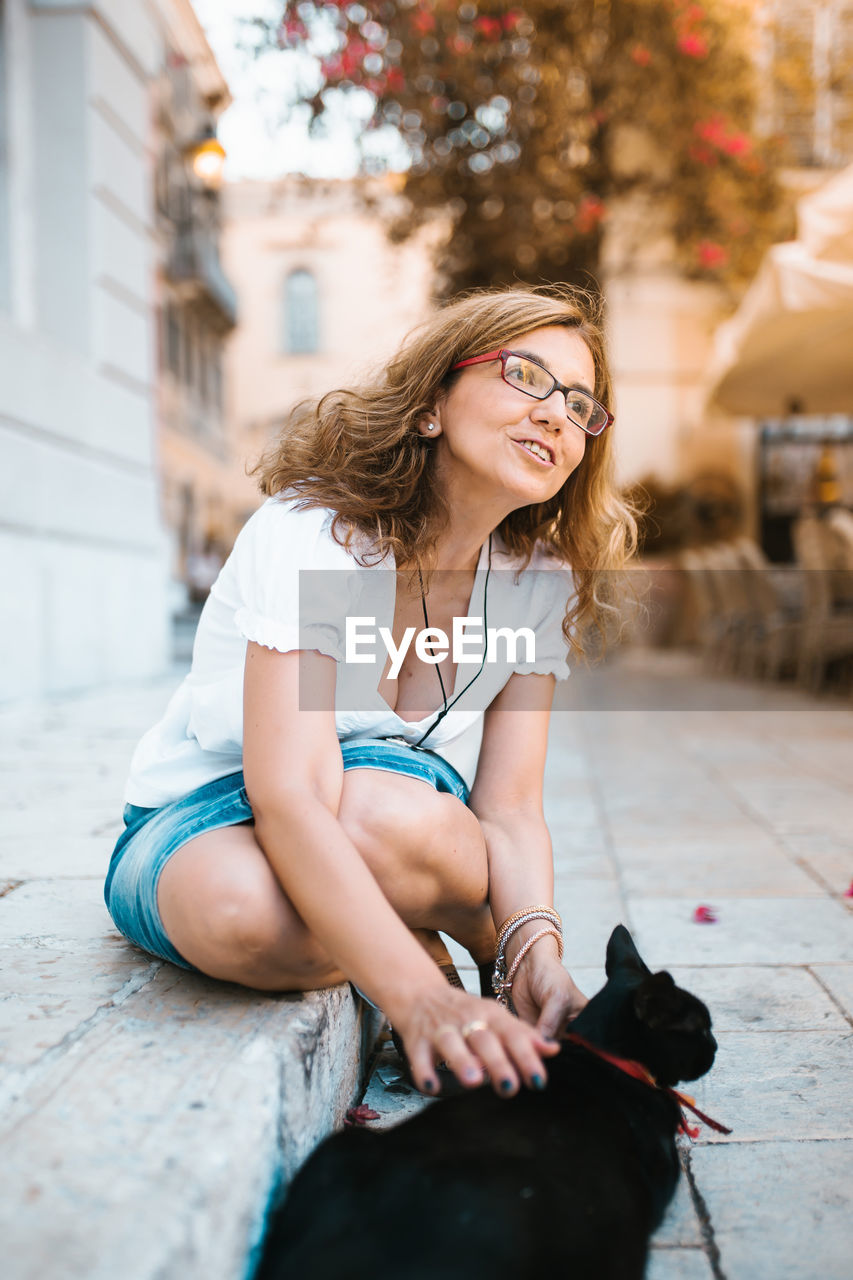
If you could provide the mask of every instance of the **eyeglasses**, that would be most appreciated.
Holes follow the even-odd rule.
[[[501,360],[501,377],[508,385],[539,400],[547,399],[557,389],[565,395],[567,417],[590,436],[597,436],[614,421],[613,415],[602,405],[585,391],[560,384],[547,369],[535,360],[506,349],[497,351],[464,360],[453,365],[451,371],[471,365]]]

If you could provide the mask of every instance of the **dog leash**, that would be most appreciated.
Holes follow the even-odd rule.
[[[620,1057],[602,1049],[575,1033],[568,1033],[563,1039],[576,1044],[621,1070],[626,1074],[664,1092],[676,1102],[680,1116],[679,1131],[694,1139],[699,1136],[699,1128],[690,1125],[683,1109],[688,1108],[700,1121],[714,1130],[724,1134],[730,1134],[732,1130],[708,1116],[697,1108],[695,1101],[691,1096],[667,1086],[661,1086],[648,1068],[638,1061]]]

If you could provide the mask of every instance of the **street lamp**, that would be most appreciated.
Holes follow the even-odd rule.
[[[217,138],[213,126],[207,125],[199,140],[188,148],[186,153],[194,174],[209,191],[217,190],[221,185],[226,152]]]

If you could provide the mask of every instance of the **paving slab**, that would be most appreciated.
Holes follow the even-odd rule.
[[[561,877],[567,879],[574,877],[585,880],[595,879],[615,882],[617,878],[617,867],[607,850],[594,848],[572,850],[567,848],[559,836],[554,837],[552,832],[555,863]]]
[[[0,900],[0,947],[56,947],[60,944],[66,952],[100,950],[105,944],[121,951],[131,946],[117,931],[104,903],[102,878],[68,878],[50,880],[35,879],[21,884]]]
[[[687,1086],[702,1110],[734,1130],[730,1136],[702,1130],[705,1142],[731,1143],[793,1139],[853,1137],[853,1114],[850,1107],[850,1083],[853,1078],[853,1038],[847,1029],[838,1033],[788,1032],[743,1033],[722,1031],[717,1037],[719,1048],[713,1069],[706,1077]]]
[[[701,901],[708,897],[805,897],[820,898],[825,895],[825,887],[781,850],[759,851],[747,848],[719,848],[713,852],[698,853],[694,848],[685,847],[675,875],[671,850],[652,847],[639,852],[618,848],[617,855],[623,889],[633,898],[675,896]]]
[[[163,963],[133,948],[106,944],[102,947],[79,952],[57,947],[7,947],[0,951],[3,979],[0,1001],[0,1099],[10,1091],[11,1081],[20,1079],[21,1072],[82,1027],[101,1009],[113,1004],[121,1004],[128,994],[153,976]]]
[[[744,815],[734,821],[720,821],[716,816],[697,809],[686,820],[664,826],[650,810],[634,823],[620,825],[608,817],[606,821],[613,849],[617,857],[646,854],[658,851],[663,855],[684,859],[694,854],[698,856],[711,855],[720,850],[735,849],[745,854],[775,852],[786,847],[778,838]]]
[[[708,1259],[699,1247],[687,1248],[655,1247],[653,1242],[647,1267],[645,1280],[714,1280],[714,1276]]]
[[[845,839],[834,833],[801,833],[793,832],[784,836],[784,844],[799,864],[816,876],[821,883],[833,894],[841,896],[850,891],[853,884],[853,840],[849,836]]]
[[[555,882],[554,902],[563,919],[565,958],[571,955],[573,965],[594,965],[602,963],[605,955],[607,942],[614,927],[625,920],[624,902],[618,885],[612,881],[597,879],[583,879],[563,871],[562,866],[558,866]]]
[[[80,836],[101,836],[115,840],[123,828],[121,817],[121,807],[115,800],[96,805],[83,803],[47,805],[8,810],[4,815],[2,827],[4,837],[9,838],[40,836],[47,843],[64,837],[69,830]]]
[[[703,1243],[701,1226],[696,1211],[687,1177],[682,1172],[674,1195],[661,1225],[652,1240],[653,1247],[682,1248],[694,1248],[701,1247]]]
[[[815,964],[836,962],[853,963],[853,919],[838,902],[828,899],[715,898],[708,904],[716,908],[716,924],[696,924],[689,901],[678,897],[630,898],[630,913],[637,930],[637,942],[647,962],[654,968],[696,964]]]
[[[836,1139],[824,1141],[788,1141],[695,1147],[691,1154],[692,1170],[709,1213],[725,1280],[850,1280],[853,1210],[853,1141]]]
[[[793,1031],[810,1030],[846,1033],[850,1028],[841,1010],[814,975],[804,968],[789,966],[714,966],[688,967],[676,965],[670,970],[678,985],[692,992],[705,1002],[711,1011],[715,1033],[729,1031]],[[853,978],[853,966],[849,966],[849,974]]]
[[[105,833],[94,836],[73,836],[66,834],[58,834],[46,840],[43,835],[22,835],[0,839],[0,879],[16,880],[76,877],[104,879],[113,843]],[[114,814],[109,821],[115,823]]]
[[[406,1082],[397,1053],[389,1039],[376,1057],[363,1100],[367,1106],[378,1114],[378,1118],[367,1122],[368,1127],[377,1131],[390,1129],[402,1122],[413,1117],[439,1100],[424,1096]]]
[[[853,1020],[853,965],[814,965],[813,970],[814,976],[830,993],[849,1019]]]

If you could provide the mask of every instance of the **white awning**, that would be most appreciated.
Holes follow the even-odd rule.
[[[799,239],[771,247],[733,318],[718,328],[710,374],[711,400],[730,412],[754,416],[783,416],[792,411],[809,414],[853,413],[853,165],[799,204]]]

